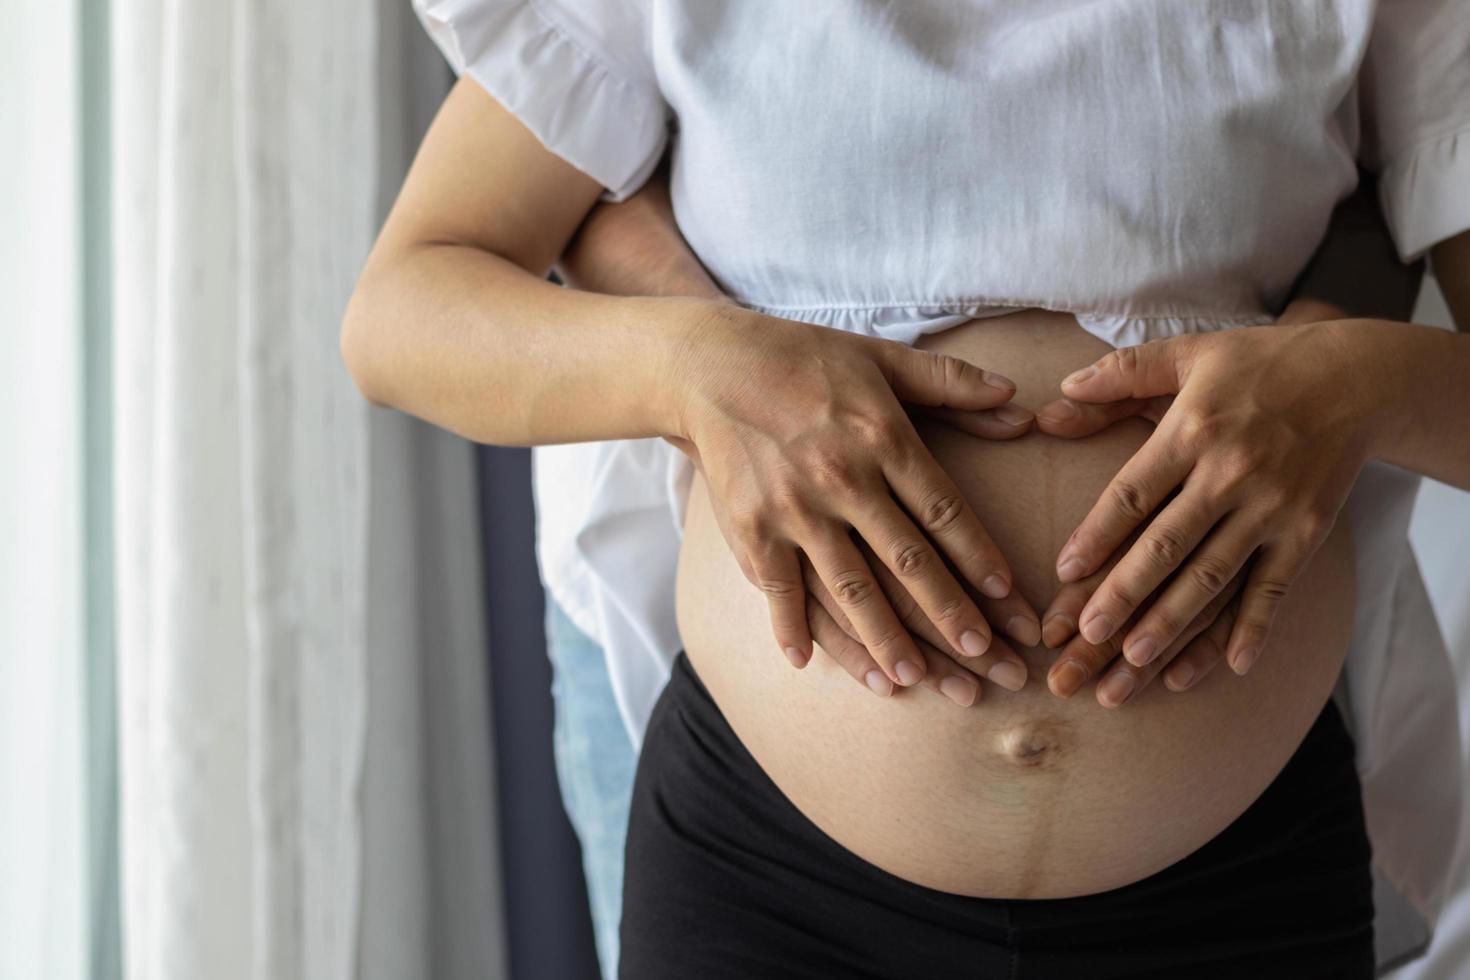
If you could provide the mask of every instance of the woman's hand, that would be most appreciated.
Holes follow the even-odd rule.
[[[985,617],[945,564],[945,557],[982,594],[996,600],[1010,596],[1012,576],[1007,563],[954,484],[920,440],[902,402],[969,413],[975,430],[1006,438],[1025,433],[1032,416],[1009,404],[1015,384],[958,359],[888,342],[714,304],[692,328],[669,367],[669,376],[679,379],[679,433],[670,438],[696,460],[708,484],[715,516],[745,576],[768,596],[777,644],[798,667],[811,656],[808,600],[798,553],[806,556],[873,658],[893,684],[915,685],[930,671],[924,656],[886,597],[851,530],[872,549],[937,628],[945,644],[965,657],[981,657],[994,639]]]
[[[860,540],[857,544],[876,575],[879,585],[927,663],[924,685],[967,708],[980,696],[980,687],[973,674],[984,677],[1011,691],[1019,691],[1028,677],[1026,663],[1002,636],[995,636],[984,654],[978,657],[957,656],[902,583]],[[851,675],[881,696],[892,694],[892,685],[860,640],[860,636],[843,609],[806,560],[802,560],[803,576],[808,592],[808,616],[813,639]],[[1005,631],[1027,645],[1038,644],[1040,630],[1026,601],[1014,589],[1006,598],[996,599],[982,596],[977,599],[986,620],[1005,625]]]
[[[1250,562],[1225,658],[1237,673],[1245,673],[1263,648],[1276,610],[1292,582],[1327,535],[1376,438],[1373,349],[1361,330],[1319,324],[1246,328],[1178,337],[1114,351],[1063,381],[1064,398],[1038,411],[1038,427],[1057,435],[1069,434],[1059,421],[1082,402],[1121,416],[1139,414],[1139,405],[1171,395],[1154,433],[1117,475],[1058,556],[1058,576],[1065,584],[1093,574],[1129,534],[1149,522],[1077,616],[1082,640],[1099,646],[1117,634],[1167,578],[1173,578],[1125,634],[1121,647],[1128,662],[1140,668],[1156,661]]]
[[[1100,643],[1092,644],[1076,632],[1076,622],[1087,602],[1140,535],[1135,530],[1104,566],[1082,580],[1062,585],[1043,616],[1043,643],[1060,652],[1046,674],[1049,690],[1059,697],[1070,698],[1090,679],[1097,677],[1096,700],[1104,707],[1114,708],[1132,700],[1160,675],[1169,689],[1180,693],[1194,686],[1221,660],[1239,609],[1239,595],[1249,563],[1215,596],[1163,653],[1144,666],[1135,665],[1121,655],[1125,630],[1119,630]],[[1140,618],[1140,609],[1129,623]]]

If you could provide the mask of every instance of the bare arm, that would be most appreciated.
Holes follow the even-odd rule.
[[[342,353],[363,394],[376,403],[391,405],[480,442],[528,444],[658,435],[678,428],[663,379],[682,332],[702,311],[684,300],[612,297],[561,289],[544,276],[602,192],[597,183],[546,150],[513,117],[470,82],[457,84],[433,123],[360,278],[344,319]]]
[[[659,436],[681,440],[700,458],[725,535],[746,577],[769,598],[777,643],[796,662],[811,656],[805,589],[797,554],[806,554],[892,682],[909,686],[924,677],[928,665],[876,585],[869,563],[848,532],[853,528],[938,622],[948,645],[973,657],[989,656],[993,633],[971,597],[940,558],[941,550],[979,592],[996,599],[1010,595],[1010,571],[995,544],[915,432],[902,403],[984,412],[1010,401],[1014,384],[957,359],[760,314],[707,298],[619,297],[556,286],[544,278],[598,199],[602,188],[543,147],[525,127],[472,81],[460,80],[435,118],[361,277],[342,324],[342,354],[363,394],[477,440],[510,445]]]
[[[588,291],[627,296],[686,296],[724,302],[728,300],[690,249],[678,230],[669,194],[666,162],[634,196],[620,203],[599,203],[579,229],[557,264],[557,271],[569,286]]]

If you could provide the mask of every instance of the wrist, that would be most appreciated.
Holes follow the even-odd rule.
[[[1412,358],[1404,342],[1412,339],[1402,332],[1423,329],[1388,321],[1362,319],[1341,322],[1335,325],[1343,331],[1342,341],[1348,352],[1343,381],[1344,391],[1356,393],[1356,399],[1361,406],[1362,450],[1366,459],[1380,459],[1390,455],[1411,423],[1411,389],[1413,373],[1409,363]]]
[[[722,366],[749,354],[754,340],[755,321],[760,316],[737,305],[726,296],[715,298],[672,298],[647,300],[665,325],[661,356],[653,363],[648,390],[654,394],[649,400],[655,426],[661,436],[693,440],[690,423],[691,411],[718,376]]]

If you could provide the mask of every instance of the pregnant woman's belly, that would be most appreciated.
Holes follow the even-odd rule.
[[[1246,809],[1283,768],[1328,698],[1344,657],[1353,618],[1354,556],[1345,521],[1340,521],[1280,608],[1269,644],[1248,676],[1238,677],[1222,664],[1186,693],[1169,692],[1158,680],[1118,710],[1100,707],[1090,685],[1066,702],[1048,692],[1043,677],[1057,654],[1044,648],[1020,649],[1032,676],[1018,694],[984,682],[983,698],[963,709],[921,686],[880,700],[819,652],[805,671],[795,672],[773,644],[765,598],[745,581],[718,530],[701,480],[691,490],[678,583],[678,621],[688,657],[739,737],[786,796],[823,831],[863,859],[906,880],[945,891],[986,897],[1054,898],[1114,889],[1159,871],[1205,844]],[[920,432],[1007,556],[1019,591],[1041,612],[1058,586],[1052,567],[1062,543],[1151,429],[1142,421],[1128,420],[1085,440],[1062,441],[1035,432],[1013,442],[987,442],[941,425],[920,424]],[[922,344],[1005,374],[1018,383],[1017,403],[1032,410],[1058,394],[1059,379],[1110,349],[1065,315],[1030,311],[961,325]]]

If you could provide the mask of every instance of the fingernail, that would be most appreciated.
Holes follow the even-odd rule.
[[[1062,382],[1062,386],[1079,384],[1091,378],[1097,374],[1097,367],[1091,365],[1073,373],[1065,378]]]
[[[1168,672],[1165,680],[1173,682],[1174,690],[1183,691],[1189,687],[1195,677],[1195,669],[1187,663],[1181,663]]]
[[[996,408],[993,413],[997,419],[1011,426],[1017,426],[1028,423],[1035,417],[1029,412],[1011,403],[1006,403]]]
[[[1242,650],[1237,654],[1232,669],[1239,675],[1244,675],[1251,667],[1257,658],[1259,652],[1257,648],[1249,647]]]
[[[967,708],[974,702],[977,686],[974,682],[955,675],[951,675],[944,678],[940,683],[939,688],[941,693],[956,704]]]
[[[806,661],[799,650],[794,647],[787,647],[784,652],[788,659],[794,667],[801,668],[805,666]]]
[[[1062,644],[1076,626],[1070,617],[1064,614],[1056,614],[1048,619],[1042,630],[1042,638],[1045,645],[1050,648],[1054,648]]]
[[[1026,669],[1012,661],[1001,661],[991,668],[987,675],[990,680],[1011,691],[1020,691],[1026,682]]]
[[[891,681],[881,670],[871,669],[865,675],[865,681],[868,687],[876,694],[881,697],[887,697],[891,695],[893,690],[893,685]]]
[[[1113,674],[1107,677],[1100,686],[1100,691],[1104,705],[1110,707],[1115,707],[1124,703],[1135,689],[1135,677],[1129,673],[1123,672]]]
[[[1060,581],[1067,583],[1081,577],[1083,570],[1083,561],[1078,557],[1073,556],[1065,559],[1058,565],[1058,577]]]
[[[1035,646],[1040,640],[1040,628],[1033,620],[1019,614],[1011,617],[1006,624],[1006,633],[1019,642],[1027,646]]]
[[[1011,586],[1007,580],[997,574],[992,574],[982,581],[981,590],[986,596],[996,599],[1005,598],[1010,592]]]
[[[1144,636],[1133,642],[1125,652],[1125,657],[1136,666],[1145,666],[1153,660],[1157,651],[1157,644],[1152,636]]]
[[[1050,685],[1054,693],[1065,698],[1071,697],[1087,678],[1087,673],[1081,665],[1069,659],[1052,673]]]
[[[1003,390],[1015,390],[1016,386],[1012,380],[1002,375],[986,370],[982,370],[982,378],[985,384],[992,387]]]
[[[1081,631],[1084,638],[1090,643],[1097,645],[1102,643],[1114,633],[1114,624],[1111,618],[1104,614],[1096,614],[1082,624]]]
[[[923,677],[923,670],[912,662],[907,660],[896,663],[895,670],[900,684],[907,687],[918,683]]]
[[[1063,398],[1044,406],[1038,416],[1052,422],[1064,422],[1069,421],[1079,416],[1080,412],[1076,404],[1069,399]]]
[[[960,640],[962,651],[966,656],[977,657],[983,655],[992,641],[975,630],[971,629],[961,633]]]

